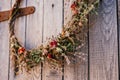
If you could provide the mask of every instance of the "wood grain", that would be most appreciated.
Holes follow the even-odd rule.
[[[74,64],[66,65],[65,63],[64,68],[64,80],[78,80],[76,78],[77,72],[76,71],[77,69],[75,65]],[[64,25],[68,23],[68,21],[71,19],[72,15],[71,17],[72,13],[70,7],[72,3],[74,0],[64,0]]]
[[[117,0],[117,7],[118,11],[117,9],[118,13],[117,11],[118,14],[117,18],[118,16],[118,40],[119,44],[118,42],[119,46],[118,50],[119,52],[119,57],[118,55],[119,59],[119,79],[120,77],[120,0]]]
[[[88,80],[88,59],[86,55],[86,61],[82,61],[82,63],[80,59],[76,59],[76,63],[71,63],[70,65],[66,65],[65,63],[64,70],[64,80]],[[67,22],[68,24],[68,21],[70,21],[72,15],[71,8],[70,7],[74,0],[64,0],[64,26]],[[87,55],[88,55],[88,44],[86,39],[86,43],[82,49],[80,50],[79,51]]]
[[[26,21],[26,17],[21,17],[17,19],[15,25],[15,33],[18,39],[23,46],[25,46],[25,33]],[[24,80],[25,78],[25,71],[21,72],[22,71],[18,72],[21,73],[17,76],[14,75],[14,69],[13,71],[14,66],[12,65],[12,61],[10,61],[10,71],[9,75],[10,75],[9,79],[12,80]],[[23,7],[27,6],[26,5],[26,0],[22,0],[24,1],[21,3],[22,8]],[[11,2],[11,6],[13,6],[16,0],[11,0],[12,4]]]
[[[9,34],[8,21],[4,22],[1,22],[0,25],[0,79],[4,80],[8,80],[8,74],[9,64],[8,66],[9,62]],[[2,11],[10,9],[10,1],[6,0],[2,1],[4,0],[0,0],[0,11]]]
[[[36,9],[35,13],[32,15],[27,16],[26,29],[26,48],[29,49],[35,48],[41,45],[42,41],[42,37],[43,33],[42,35],[43,21],[43,0],[27,0],[27,6],[34,6]],[[30,74],[27,74],[28,80],[41,80],[41,65],[40,65],[36,67],[31,70]]]
[[[48,38],[52,37],[53,34],[55,36],[59,34],[62,28],[63,12],[62,13],[63,5],[63,1],[61,0],[44,0],[44,25],[43,34],[44,44],[46,40],[46,38]],[[61,70],[59,70],[51,69],[47,64],[43,64],[43,75],[42,73],[43,79],[41,80],[62,80],[62,77]]]
[[[90,24],[93,23],[94,23],[93,27],[90,28],[89,37],[89,43],[90,65],[89,64],[90,70],[90,80],[118,80],[118,50],[117,33],[117,23],[116,6],[116,0],[102,0],[99,10],[99,15],[97,16],[90,16]]]
[[[92,27],[90,27],[89,31],[89,42],[82,48],[82,52],[83,52],[90,55],[86,59],[86,63],[85,61],[80,64],[81,65],[78,64],[64,65],[64,73],[62,73],[62,70],[58,70],[52,69],[46,64],[43,64],[42,68],[41,65],[33,69],[32,69],[31,73],[26,73],[25,71],[21,72],[20,73],[19,75],[15,77],[14,74],[13,67],[11,61],[9,61],[9,37],[8,22],[1,22],[0,25],[0,80],[118,80],[119,75],[118,62],[118,56],[120,57],[118,47],[120,44],[120,40],[119,38],[118,40],[118,35],[120,39],[120,27],[118,31],[117,29],[120,25],[120,0],[118,0],[118,3],[116,2],[117,0],[102,0],[101,4],[98,11],[99,15],[96,16],[90,15],[89,19],[89,27],[92,23]],[[73,0],[23,0],[22,7],[29,6],[33,6],[37,7],[35,13],[26,17],[22,17],[17,20],[16,23],[15,31],[16,35],[21,43],[22,44],[28,49],[31,49],[36,47],[40,45],[41,43],[46,41],[46,37],[52,37],[52,35],[57,35],[61,31],[63,23],[63,18],[64,20],[64,24],[65,24],[69,21],[71,17],[71,13],[70,6]],[[14,3],[15,0],[0,0],[0,11],[4,11],[10,9],[10,5]],[[117,25],[117,7],[116,9],[117,3],[118,5],[118,23],[119,25]],[[76,61],[80,61],[77,58]],[[89,63],[88,65],[88,60],[89,58]],[[119,63],[120,65],[120,60]],[[10,68],[9,66],[10,63]]]

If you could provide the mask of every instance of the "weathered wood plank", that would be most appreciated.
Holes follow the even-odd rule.
[[[64,80],[77,80],[76,77],[77,73],[76,72],[75,65],[73,64],[69,64],[71,65],[64,65]],[[74,0],[64,0],[64,25],[68,23],[67,22],[71,19],[72,15],[72,13],[70,7],[72,3]]]
[[[16,20],[15,27],[15,33],[18,39],[23,46],[25,46],[25,33],[26,21],[26,17],[20,17],[20,18]],[[9,80],[24,80],[25,78],[25,72],[23,71],[24,72],[19,72],[20,74],[15,77],[14,74],[14,69],[13,71],[14,67],[12,64],[12,62],[10,59],[10,71],[9,76],[10,74]],[[22,0],[24,1],[21,3],[22,8],[23,7],[27,6],[26,5],[26,0]],[[13,6],[16,0],[11,0],[12,4],[10,5]]]
[[[99,15],[97,16],[91,16],[90,19],[90,24],[93,23],[94,23],[93,27],[90,28],[89,37],[89,48],[90,58],[89,56],[90,60],[90,80],[118,80],[118,50],[117,33],[117,23],[116,6],[116,0],[102,0],[99,10]]]
[[[29,15],[27,18],[26,29],[26,48],[29,49],[35,48],[41,45],[42,41],[42,35],[43,21],[42,22],[43,18],[43,0],[27,0],[27,6],[35,6],[36,10],[34,14],[33,15]],[[28,80],[41,80],[41,65],[38,66],[31,70],[30,74],[27,74]]]
[[[59,34],[62,28],[62,22],[63,16],[62,18],[63,14],[62,16],[63,11],[62,13],[63,5],[63,1],[61,0],[44,0],[44,24],[43,35],[44,33],[43,38],[45,43],[46,39],[46,37],[52,37],[53,34],[55,36]],[[41,80],[62,80],[62,74],[58,72],[61,72],[61,70],[59,70],[51,69],[47,64],[43,64],[43,75],[42,73],[43,79]]]
[[[118,1],[117,5],[118,9],[117,7],[118,11],[118,17],[117,15],[118,19],[118,37],[119,39],[118,38],[119,42],[118,45],[119,43],[119,57],[118,55],[119,59],[119,79],[120,77],[120,0],[116,0]]]
[[[71,63],[70,65],[65,65],[64,68],[64,80],[88,80],[88,64],[87,60],[88,60],[86,57],[86,61],[82,61],[81,63],[80,59],[76,59],[76,63],[75,64]],[[73,2],[74,1],[76,0],[64,0],[64,24],[68,23],[68,21],[70,21],[72,14],[71,12],[71,8],[70,7]],[[84,48],[83,46],[82,50],[79,51],[83,52],[85,52],[83,53],[88,55],[88,44],[87,42],[85,46],[84,44]]]
[[[8,80],[8,76],[9,62],[9,31],[8,22],[7,21],[5,22],[1,22],[0,25],[0,79],[4,80]],[[10,1],[6,0],[2,1],[4,0],[0,0],[0,11],[4,11],[10,9]]]

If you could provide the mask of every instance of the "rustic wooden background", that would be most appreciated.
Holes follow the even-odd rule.
[[[10,68],[11,66],[11,62],[9,59],[9,36],[8,25],[8,21],[0,23],[0,80],[119,80],[119,67],[120,61],[119,63],[120,43],[120,13],[120,0],[101,0],[100,6],[98,10],[100,15],[96,16],[89,16],[89,22],[88,26],[92,26],[89,30],[88,34],[87,43],[84,49],[83,50],[88,56],[85,62],[83,62],[79,65],[68,65],[70,66],[65,65],[61,71],[57,71],[53,69],[51,69],[45,64],[44,63],[42,67],[41,64],[39,67],[35,68],[31,71],[31,74],[24,72],[18,76],[16,78],[13,74],[12,68]],[[46,37],[49,37],[53,35],[57,35],[61,30],[62,26],[63,25],[68,22],[71,16],[70,6],[73,0],[24,0],[22,7],[29,6],[35,6],[36,8],[36,12],[32,15],[31,15],[24,17],[18,19],[16,23],[16,33],[19,39],[24,46],[28,49],[34,48],[46,40]],[[9,10],[14,2],[14,0],[0,0],[0,11]]]

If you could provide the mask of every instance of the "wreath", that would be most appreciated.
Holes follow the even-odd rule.
[[[87,32],[87,31],[84,30],[87,25],[86,25],[88,20],[87,18],[89,13],[94,12],[96,12],[96,7],[97,7],[99,2],[98,0],[93,2],[94,3],[88,3],[87,0],[79,0],[73,1],[73,2],[70,8],[71,8],[72,13],[72,17],[70,21],[66,24],[63,26],[62,31],[57,37],[53,37],[49,39],[47,43],[45,45],[41,45],[38,47],[34,49],[28,50],[24,48],[18,40],[16,36],[14,31],[15,23],[16,20],[19,14],[19,7],[22,0],[16,0],[16,1],[11,11],[10,17],[9,20],[10,21],[9,23],[10,41],[10,51],[11,57],[14,67],[15,74],[18,74],[19,70],[23,67],[27,69],[25,70],[28,71],[32,68],[41,64],[42,63],[48,62],[51,66],[60,66],[64,63],[70,64],[72,58],[79,57],[84,57],[76,51],[78,50],[83,46],[84,40],[83,40]]]

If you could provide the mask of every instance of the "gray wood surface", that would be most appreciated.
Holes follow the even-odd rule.
[[[62,11],[63,7],[62,2],[63,4],[62,0],[44,0],[44,14],[43,12],[44,16],[44,20],[43,24],[44,22],[43,37],[43,41],[45,44],[48,39],[49,38],[53,36],[53,35],[56,36],[61,32],[62,27],[62,23],[63,15],[62,16],[63,12]],[[43,80],[62,80],[62,71],[60,68],[59,70],[53,69],[46,63],[44,64],[43,65],[43,72],[42,77],[43,75]]]
[[[43,33],[42,35],[43,21],[42,22],[43,18],[42,15],[43,17],[43,0],[27,0],[27,6],[35,6],[36,10],[34,14],[32,15],[27,16],[26,29],[26,45],[27,49],[32,49],[37,47],[41,45],[40,44],[42,43],[42,37]],[[41,80],[41,65],[40,65],[36,67],[31,70],[30,74],[27,74],[27,76],[28,80]]]
[[[24,47],[25,45],[25,24],[26,20],[25,22],[25,17],[23,17],[19,18],[17,21],[16,19],[15,29],[15,33],[20,42]],[[10,69],[9,76],[10,74],[9,78],[10,76],[10,80],[15,80],[13,79],[18,80],[22,80],[22,77],[26,78],[25,77],[24,73],[20,72],[20,75],[16,77],[14,75],[14,69],[13,71],[14,67],[13,66],[15,65],[12,65],[12,60],[10,60]],[[26,1],[22,1],[24,2],[20,5],[23,7],[27,6],[26,5]],[[11,0],[11,6],[14,4],[15,0]]]
[[[9,31],[8,25],[8,21],[4,21],[6,22],[1,22],[0,25],[0,80],[8,80],[8,76],[9,62],[9,33],[8,29]],[[2,11],[10,9],[10,1],[6,0],[2,1],[0,3],[0,11]]]
[[[64,69],[64,80],[88,80],[88,59],[86,55],[86,60],[81,62],[81,60],[80,59],[76,59],[76,62],[75,60],[76,63],[72,63],[69,65],[68,66],[65,62]],[[71,19],[72,15],[71,8],[70,7],[74,0],[64,0],[64,25],[67,24],[70,19]],[[88,45],[87,40],[85,45],[80,51],[86,54],[87,56],[88,54]]]
[[[119,55],[118,53],[119,62],[118,60],[119,64],[118,63],[119,67],[119,73],[120,71],[120,0],[117,0],[117,3],[118,7],[117,5],[118,13],[117,11],[118,14],[118,18],[117,16],[118,22],[118,40],[119,44],[118,42],[119,46],[118,49],[119,53],[118,51]],[[120,72],[119,74],[119,79],[120,77]]]
[[[89,68],[90,68],[89,72],[90,80],[118,80],[118,49],[117,32],[117,17],[116,4],[116,0],[102,0],[99,10],[99,15],[97,16],[91,16],[90,19],[90,23],[93,23],[93,27],[90,28],[89,35],[89,55],[90,53],[89,60],[90,58],[89,62],[90,62]]]
[[[33,69],[32,69],[30,73],[27,73],[23,68],[23,72],[19,72],[21,73],[19,75],[15,77],[14,74],[13,67],[11,64],[11,59],[9,62],[9,38],[8,21],[2,22],[0,24],[0,80],[119,80],[119,68],[120,62],[118,58],[120,51],[120,46],[119,48],[120,42],[120,9],[119,4],[120,6],[120,0],[101,0],[100,6],[98,10],[99,14],[95,16],[91,15],[89,17],[89,25],[90,27],[89,32],[87,37],[87,41],[85,45],[82,49],[82,53],[83,52],[89,56],[86,56],[86,61],[81,62],[80,60],[76,59],[77,62],[80,62],[80,64],[76,64],[64,65],[63,69],[58,69],[60,70],[53,69],[46,64],[40,65]],[[70,20],[71,16],[71,12],[70,7],[73,0],[23,0],[23,2],[20,7],[31,6],[35,6],[36,10],[34,14],[24,17],[19,18],[16,22],[15,33],[22,45],[23,45],[28,49],[36,48],[37,47],[41,44],[46,42],[47,38],[52,37],[52,35],[58,35],[61,31],[63,24],[65,24]],[[0,0],[0,11],[4,11],[10,9],[15,0]]]

